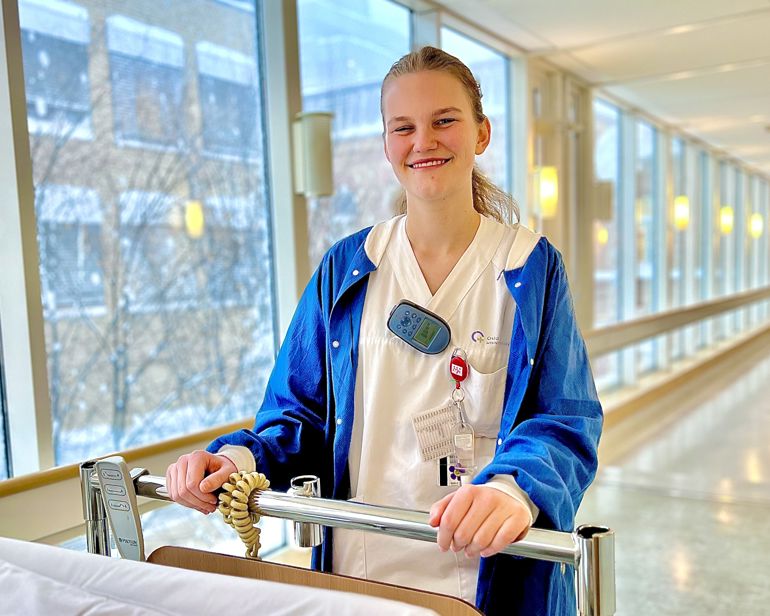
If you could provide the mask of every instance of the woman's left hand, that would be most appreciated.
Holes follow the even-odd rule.
[[[429,525],[439,528],[437,540],[440,549],[444,552],[451,548],[455,553],[463,549],[468,557],[482,556],[487,557],[497,553],[509,544],[524,537],[530,526],[530,513],[520,501],[494,488],[481,485],[465,485],[433,504],[430,511]]]

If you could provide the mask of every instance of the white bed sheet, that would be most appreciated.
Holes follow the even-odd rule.
[[[368,616],[437,616],[434,611],[398,602],[337,591],[324,590],[187,570],[82,553],[45,545],[0,538],[0,611],[4,615],[72,615],[95,616],[216,615],[226,611],[237,614],[324,616],[350,616],[364,614]]]

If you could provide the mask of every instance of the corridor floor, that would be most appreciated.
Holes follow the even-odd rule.
[[[637,449],[602,466],[596,480],[587,493],[578,514],[578,523],[595,523],[610,526],[616,533],[617,615],[718,615],[745,616],[770,614],[770,410],[770,356],[757,363],[726,387],[719,383],[707,402],[677,411],[682,417],[667,425]]]

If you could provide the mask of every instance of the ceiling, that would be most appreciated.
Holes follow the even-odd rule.
[[[521,48],[529,54],[539,56],[577,75],[617,98],[692,136],[770,176],[770,0],[539,0],[437,0],[444,7]]]

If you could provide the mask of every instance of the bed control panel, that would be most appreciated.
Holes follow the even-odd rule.
[[[102,494],[104,505],[110,524],[118,551],[123,558],[132,560],[141,561],[145,560],[143,535],[139,515],[133,474],[128,468],[122,457],[112,456],[95,462],[95,470]]]

